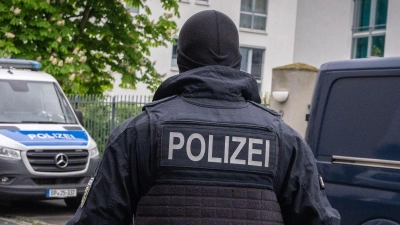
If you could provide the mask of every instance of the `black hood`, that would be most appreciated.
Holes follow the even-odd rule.
[[[170,77],[161,84],[155,93],[152,101],[155,101],[175,95],[181,95],[185,97],[218,99],[232,101],[241,101],[239,100],[253,101],[259,103],[261,102],[256,81],[252,75],[239,70],[224,66],[206,66],[195,69]]]
[[[237,28],[233,21],[226,15],[220,12],[212,10],[208,10],[197,13],[189,18],[185,23],[181,29],[178,40],[177,57],[177,62],[180,73],[203,66],[212,65],[221,65],[231,67],[239,70],[242,57],[239,50],[239,37]]]

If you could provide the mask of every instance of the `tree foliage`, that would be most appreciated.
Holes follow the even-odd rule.
[[[173,16],[179,16],[177,0],[159,0],[165,13],[155,21],[150,21],[151,9],[141,0],[9,0],[0,2],[0,57],[20,58],[37,60],[41,62],[44,71],[53,75],[59,82],[66,93],[85,94],[99,94],[112,87],[114,72],[122,74],[122,87],[133,89],[138,82],[147,83],[150,90],[154,90],[161,82],[160,74],[154,69],[154,63],[149,60],[150,48],[166,45],[172,38],[177,29]],[[132,14],[126,9],[125,4],[131,7],[140,7],[140,14]]]

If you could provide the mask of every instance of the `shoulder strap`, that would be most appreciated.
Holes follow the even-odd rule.
[[[275,116],[281,117],[281,115],[277,112],[264,106],[264,105],[259,104],[253,101],[247,101],[257,107],[266,111]]]

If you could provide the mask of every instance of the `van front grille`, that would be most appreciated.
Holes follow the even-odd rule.
[[[79,177],[75,177],[77,178],[32,178],[33,181],[38,185],[50,185],[67,184],[77,184],[81,183],[81,180],[85,178]]]
[[[33,169],[38,172],[67,172],[80,171],[85,169],[88,161],[88,155],[89,155],[87,150],[29,150],[27,153],[27,157],[30,164]]]

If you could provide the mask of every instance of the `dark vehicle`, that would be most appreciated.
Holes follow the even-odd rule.
[[[359,59],[326,63],[320,69],[312,100],[306,138],[317,160],[319,172],[324,179],[327,194],[331,204],[340,212],[343,225],[400,225],[400,56],[392,58],[381,58]]]

